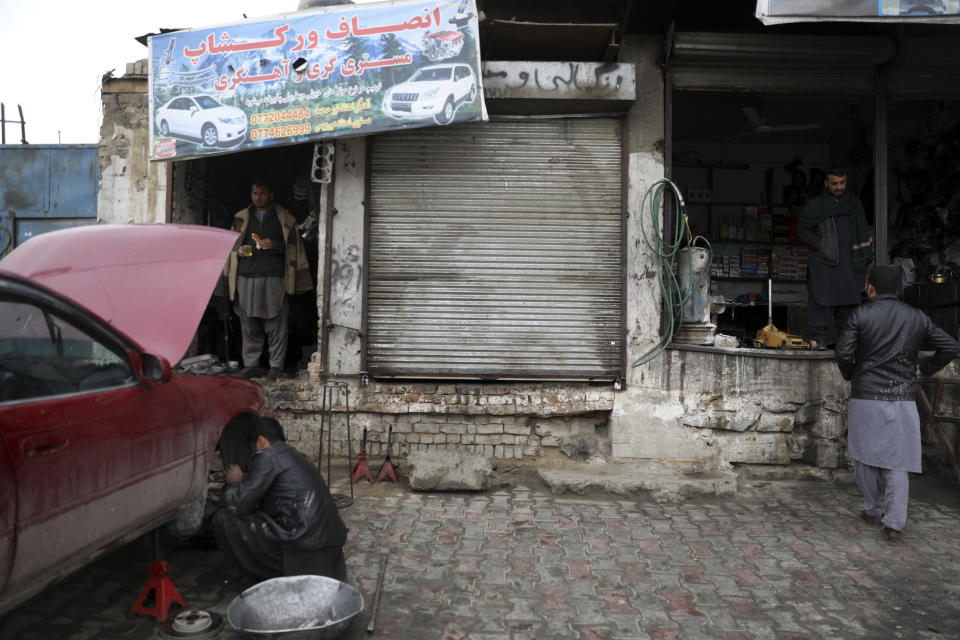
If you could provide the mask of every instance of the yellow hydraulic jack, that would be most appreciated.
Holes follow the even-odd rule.
[[[812,350],[817,344],[813,341],[806,341],[802,337],[779,330],[774,325],[772,319],[772,280],[768,280],[768,324],[757,331],[753,344],[756,348],[770,347],[768,348]]]

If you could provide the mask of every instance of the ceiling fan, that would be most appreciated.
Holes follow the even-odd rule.
[[[819,129],[823,127],[824,123],[770,124],[760,108],[750,105],[741,108],[745,116],[753,128],[747,131],[729,137],[725,139],[727,141],[747,136],[771,133],[787,132]]]

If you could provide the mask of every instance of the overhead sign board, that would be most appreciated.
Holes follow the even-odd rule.
[[[960,22],[960,0],[758,0],[756,15],[764,24],[807,21],[858,21],[956,23]]]
[[[178,159],[400,129],[485,120],[475,0],[397,0],[392,2],[328,7],[233,25],[167,33],[149,38],[150,160]]]

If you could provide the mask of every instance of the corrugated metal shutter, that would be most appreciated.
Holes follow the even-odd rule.
[[[755,92],[848,95],[871,95],[874,91],[874,72],[878,66],[893,59],[897,52],[896,43],[890,38],[875,36],[819,36],[694,32],[680,32],[675,35],[669,65],[675,89],[698,91],[748,91]]]
[[[478,378],[615,378],[622,364],[622,270],[621,121],[604,117],[490,122],[392,133],[375,138],[372,146],[369,213],[369,269],[367,311],[367,368],[374,375]]]

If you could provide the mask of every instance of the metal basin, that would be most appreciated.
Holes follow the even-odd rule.
[[[364,609],[363,597],[357,589],[347,584],[331,578],[320,576],[305,575],[271,579],[254,585],[233,599],[227,610],[228,621],[236,630],[246,633],[249,637],[289,640],[315,640],[338,637],[354,617]]]

